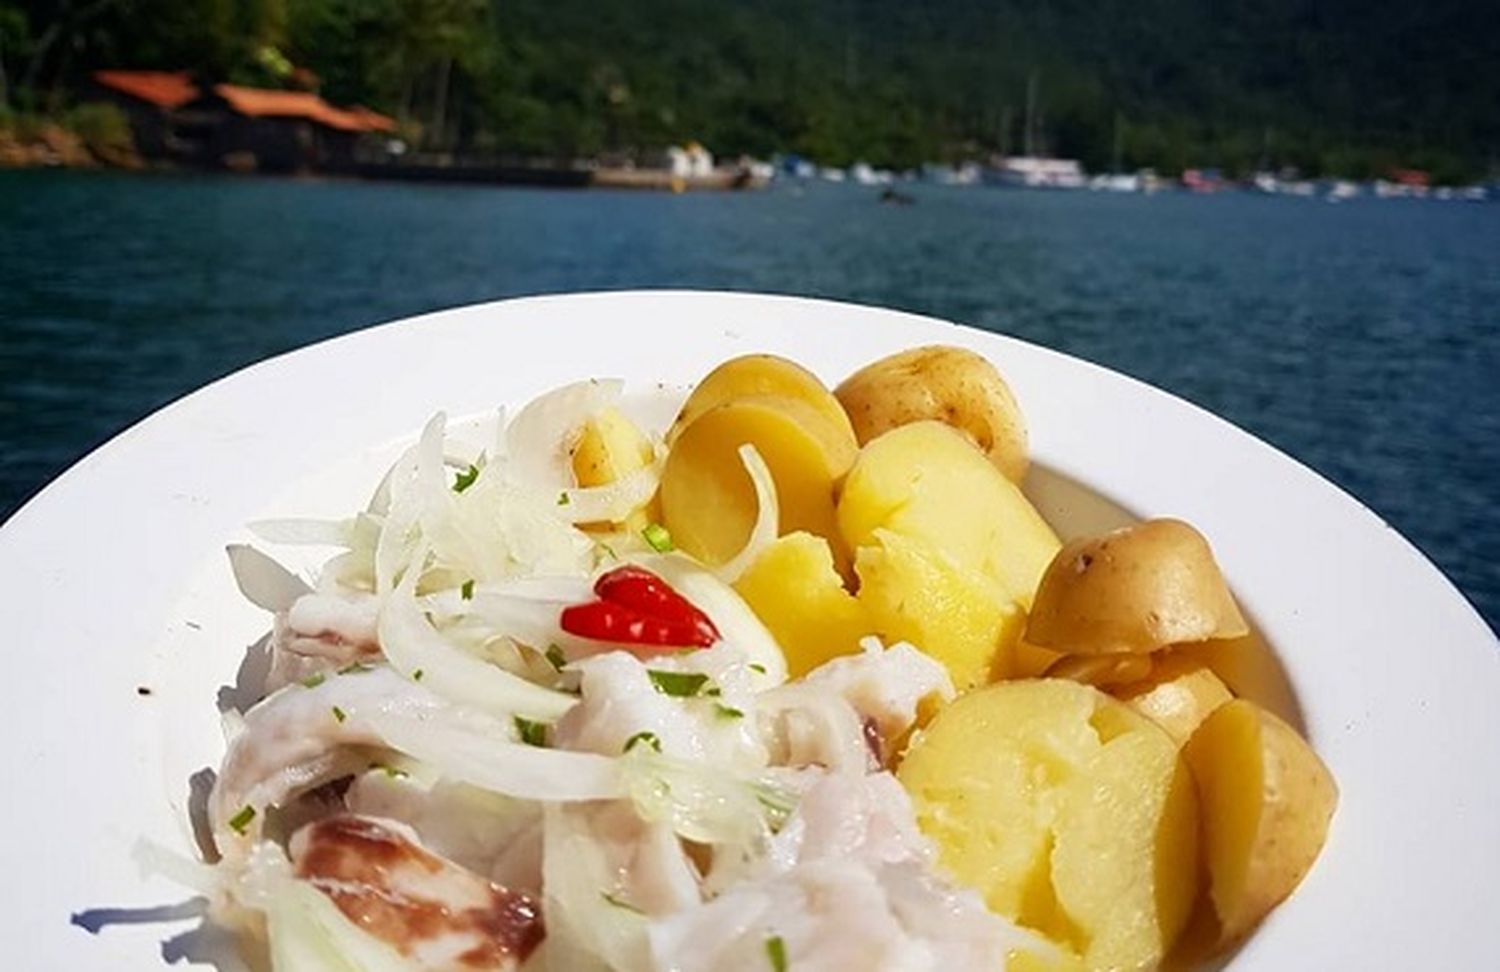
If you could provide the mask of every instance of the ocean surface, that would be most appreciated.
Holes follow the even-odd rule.
[[[1341,204],[1243,195],[1150,197],[914,187],[915,206],[880,206],[873,190],[823,184],[750,194],[662,195],[65,172],[0,172],[0,519],[96,445],[163,404],[244,365],[322,338],[423,311],[508,296],[571,290],[666,286],[746,289],[824,296],[923,312],[1017,336],[1126,372],[1203,405],[1264,438],[1344,486],[1416,543],[1500,627],[1500,204],[1360,200]]]

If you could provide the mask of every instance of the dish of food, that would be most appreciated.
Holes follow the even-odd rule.
[[[1353,502],[1253,440],[1158,392],[1020,343],[887,312],[773,298],[643,294],[516,302],[374,331],[263,365],[174,406],[68,474],[0,532],[0,568],[22,593],[58,575],[36,530],[71,514],[70,534],[120,520],[141,571],[126,587],[150,611],[86,612],[65,645],[157,627],[156,649],[101,659],[90,683],[131,689],[103,705],[120,730],[50,735],[15,754],[53,796],[79,783],[57,760],[70,754],[119,797],[107,823],[77,831],[24,808],[15,822],[86,852],[93,874],[62,865],[39,877],[39,903],[66,901],[73,928],[20,945],[41,961],[142,969],[181,956],[233,961],[221,938],[159,923],[212,917],[283,967],[622,967],[1148,968],[1178,957],[1266,967],[1316,966],[1418,941],[1439,963],[1473,960],[1480,926],[1458,925],[1495,881],[1482,862],[1500,835],[1482,814],[1500,763],[1486,696],[1496,672],[1493,637],[1431,567]],[[1420,629],[1380,592],[1392,592],[1449,646],[1421,659],[1430,678],[1454,674],[1442,718],[1424,714],[1421,688],[1384,671]],[[365,365],[383,392],[358,404],[317,376]],[[1326,932],[1391,914],[1384,944]],[[1391,835],[1420,819],[1427,846],[1391,860]],[[613,330],[625,319],[675,351],[670,362]],[[228,542],[236,583],[193,542]],[[1444,773],[1444,743],[1457,736],[1467,770]],[[1460,890],[1464,902],[1437,909],[1422,887]],[[509,352],[503,391],[476,385]],[[183,474],[163,498],[162,462]],[[317,413],[319,429],[279,424]],[[54,676],[37,665],[38,700]]]

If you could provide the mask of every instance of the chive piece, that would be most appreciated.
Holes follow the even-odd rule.
[[[726,719],[740,719],[744,717],[744,713],[742,710],[721,704],[715,703],[715,711],[719,718]]]
[[[424,675],[424,670],[418,667],[412,674],[413,681],[420,682]]]
[[[366,672],[371,671],[374,667],[365,663],[356,661],[338,670],[337,674],[342,675]]]
[[[326,674],[319,672],[301,680],[299,684],[308,689],[316,688],[326,680]]]
[[[243,807],[228,821],[228,825],[238,834],[243,836],[246,832],[249,825],[256,816],[256,810],[248,804]]]
[[[606,892],[601,892],[602,898],[608,903],[614,906],[627,910],[636,914],[645,914],[640,909],[610,893]]]
[[[646,744],[659,753],[663,750],[659,737],[652,731],[641,731],[630,737],[624,745],[623,752],[628,752],[638,744]]]
[[[772,969],[776,972],[786,972],[788,966],[785,943],[782,936],[770,936],[765,943],[765,949]]]
[[[398,768],[387,765],[381,767],[388,778],[395,779],[400,778],[404,778],[408,776],[407,772]]]
[[[708,675],[701,673],[648,670],[647,674],[657,691],[669,696],[686,698],[696,696],[708,681]]]
[[[514,716],[514,723],[522,743],[533,746],[542,747],[546,746],[546,728],[545,724],[527,719],[520,716]]]
[[[716,698],[721,696],[722,692],[721,688],[717,686],[713,686],[713,687],[706,689],[702,694],[708,697]]]
[[[472,578],[462,584],[460,590],[462,600],[472,600],[474,594],[475,582]]]
[[[660,524],[650,523],[640,532],[647,543],[656,552],[664,553],[672,551],[674,547],[672,539],[667,529]]]
[[[347,713],[338,706],[332,706],[332,712],[337,722],[342,723],[347,719]]]
[[[457,474],[453,488],[454,493],[461,493],[473,485],[479,475],[479,468],[475,465],[471,463],[466,470]]]
[[[757,663],[749,663],[748,668],[753,671],[763,675],[767,674],[767,670],[764,665]]]
[[[569,495],[565,490],[558,495],[557,505],[561,507],[569,505],[571,503],[571,499]]]
[[[554,643],[548,645],[545,653],[545,657],[552,666],[560,672],[567,663],[567,659],[560,646]]]

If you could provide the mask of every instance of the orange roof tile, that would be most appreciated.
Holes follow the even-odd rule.
[[[174,109],[196,98],[199,92],[188,73],[180,72],[117,70],[100,70],[93,73],[93,79],[100,85],[125,94],[165,109]]]
[[[346,110],[334,107],[315,94],[307,92],[271,90],[224,84],[214,86],[214,92],[224,99],[235,112],[251,117],[270,117],[303,118],[339,130],[355,132],[395,130],[395,121],[363,107]]]

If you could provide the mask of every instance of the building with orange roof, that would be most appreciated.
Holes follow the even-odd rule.
[[[228,84],[201,87],[185,72],[115,70],[94,72],[95,93],[125,109],[136,135],[138,149],[149,157],[172,157],[208,165],[276,172],[351,170],[364,143],[396,132],[396,121],[362,106],[340,109],[313,92],[264,89]]]

